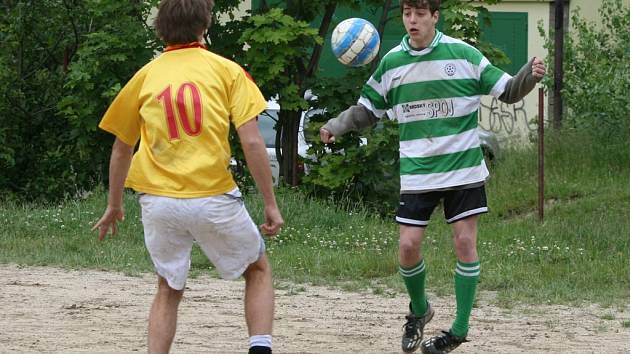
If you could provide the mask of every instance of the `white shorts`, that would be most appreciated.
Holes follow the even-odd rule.
[[[183,290],[190,267],[191,253],[193,242],[197,243],[217,270],[223,279],[235,279],[241,276],[248,266],[258,260],[265,250],[264,242],[258,229],[249,215],[241,198],[240,192],[237,188],[227,194],[209,197],[181,199],[145,194],[139,198],[143,219],[145,243],[158,274],[166,279],[172,289]]]

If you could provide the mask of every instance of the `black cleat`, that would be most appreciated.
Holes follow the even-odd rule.
[[[427,303],[427,310],[423,316],[418,316],[410,312],[406,317],[407,321],[403,327],[402,346],[403,353],[411,353],[417,350],[422,341],[424,326],[434,317],[434,311],[429,303]]]
[[[442,335],[435,336],[423,341],[421,346],[423,354],[438,354],[449,353],[463,343],[468,342],[465,337],[460,337],[452,335],[450,332],[442,331]]]
[[[254,346],[249,348],[248,354],[272,354],[272,351],[270,347],[262,346]]]

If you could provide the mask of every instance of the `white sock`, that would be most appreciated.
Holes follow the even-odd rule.
[[[262,346],[271,348],[272,346],[272,335],[254,335],[249,338],[249,346],[250,348],[254,346]]]

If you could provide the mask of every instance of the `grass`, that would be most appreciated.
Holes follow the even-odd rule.
[[[498,303],[509,307],[514,301],[529,303],[569,303],[594,302],[607,306],[624,305],[630,301],[630,191],[630,142],[598,143],[587,138],[573,136],[553,137],[547,138],[546,169],[546,206],[544,223],[539,222],[537,215],[536,154],[534,149],[505,152],[503,159],[492,165],[488,191],[491,213],[481,218],[478,246],[482,267],[480,290],[496,291]],[[391,295],[404,289],[397,272],[397,251],[398,229],[393,220],[384,220],[358,207],[339,207],[326,202],[310,200],[295,190],[279,189],[278,198],[286,223],[281,235],[266,242],[276,279],[301,284],[333,285],[350,290],[369,288],[375,294]],[[133,275],[152,271],[152,266],[144,247],[138,205],[133,194],[125,194],[126,218],[116,239],[100,243],[89,229],[102,213],[106,202],[105,191],[97,190],[84,199],[72,200],[55,206],[18,204],[9,202],[0,204],[0,262],[120,271]],[[424,249],[428,272],[427,285],[430,292],[439,295],[452,294],[455,259],[453,252],[449,226],[444,223],[441,210],[436,210],[425,240]],[[211,265],[196,247],[193,252],[192,275],[214,273]],[[258,196],[252,195],[245,199],[255,222],[260,223],[262,208]],[[297,294],[302,285],[293,285]]]

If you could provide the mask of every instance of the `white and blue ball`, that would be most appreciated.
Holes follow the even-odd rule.
[[[364,65],[369,63],[378,55],[380,44],[380,38],[377,30],[369,21],[359,18],[349,18],[339,23],[332,32],[331,45],[335,57],[343,64],[355,67]]]

